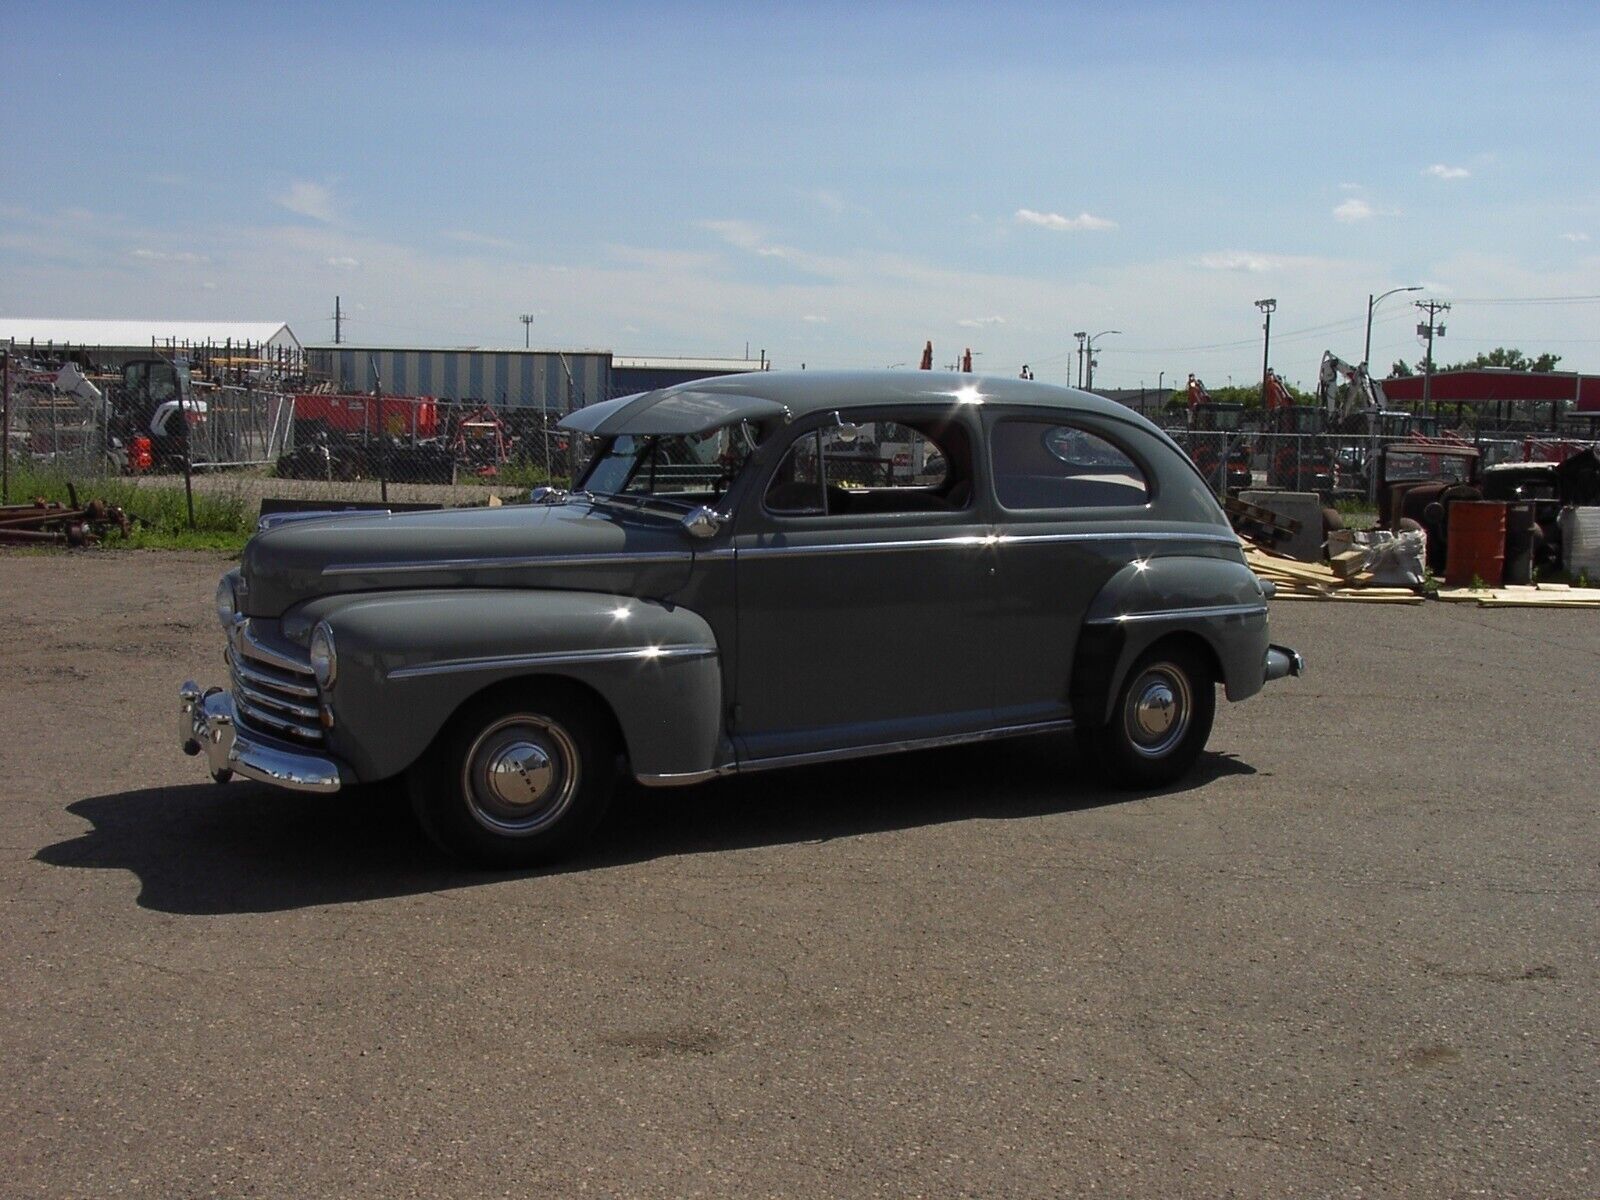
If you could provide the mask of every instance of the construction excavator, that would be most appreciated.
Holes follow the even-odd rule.
[[[1200,379],[1191,372],[1187,382],[1189,433],[1188,452],[1203,476],[1212,487],[1230,494],[1251,487],[1253,482],[1250,439],[1243,427],[1244,405],[1214,401]]]
[[[1297,405],[1283,380],[1274,370],[1266,373],[1263,431],[1275,435],[1268,461],[1267,482],[1270,487],[1329,495],[1334,491],[1334,473],[1330,451],[1325,435],[1328,427],[1327,411],[1319,405]]]

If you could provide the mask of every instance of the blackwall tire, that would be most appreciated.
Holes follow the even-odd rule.
[[[1166,786],[1185,776],[1205,747],[1215,715],[1215,679],[1211,667],[1187,646],[1155,646],[1131,666],[1106,723],[1078,727],[1078,742],[1088,765],[1110,785],[1127,790],[1147,790]]]
[[[589,837],[608,807],[616,781],[616,750],[608,719],[588,698],[559,688],[543,689],[532,683],[515,691],[503,689],[468,705],[453,720],[423,759],[407,773],[407,785],[415,814],[427,835],[449,854],[474,865],[492,868],[528,867],[554,861],[574,851]]]

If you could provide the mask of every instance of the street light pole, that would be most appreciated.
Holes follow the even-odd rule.
[[[1095,365],[1094,354],[1094,340],[1104,336],[1121,334],[1122,330],[1108,329],[1094,334],[1086,339],[1086,356],[1087,372],[1085,390],[1092,390],[1093,380],[1093,370]]]
[[[1376,296],[1369,294],[1369,301],[1367,311],[1366,332],[1362,362],[1362,367],[1370,373],[1370,345],[1372,333],[1373,313],[1375,306],[1385,298],[1391,295],[1403,292],[1411,292],[1422,290],[1421,285],[1393,288]]]
[[[1088,335],[1085,331],[1077,331],[1073,335],[1078,341],[1077,353],[1078,363],[1078,371],[1077,386],[1082,388],[1084,380],[1084,342]],[[1070,369],[1069,371],[1069,384],[1070,382]]]
[[[1255,306],[1264,314],[1264,340],[1262,382],[1262,406],[1264,410],[1267,402],[1270,356],[1270,331],[1271,315],[1276,310],[1276,298],[1266,298],[1255,302]]]

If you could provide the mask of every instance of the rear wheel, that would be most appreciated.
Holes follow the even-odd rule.
[[[419,822],[432,839],[451,854],[477,864],[494,867],[520,867],[551,861],[577,848],[593,830],[606,811],[615,783],[615,748],[608,721],[586,697],[557,688],[541,692],[501,690],[471,704],[457,716],[426,757],[408,773],[408,788]]]
[[[1191,648],[1181,645],[1155,646],[1134,663],[1119,691],[1108,722],[1078,728],[1078,742],[1088,759],[1111,785],[1136,791],[1168,785],[1186,774],[1206,745],[1215,714],[1215,677],[1209,665]]]

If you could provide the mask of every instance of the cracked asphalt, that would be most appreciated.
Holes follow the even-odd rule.
[[[0,556],[0,883],[5,923],[0,942],[0,1196],[1049,1196],[1593,1196],[1600,1193],[1597,738],[1600,613],[1278,603],[1274,636],[1304,651],[1310,674],[1220,712],[1210,751],[1184,787],[1131,800],[1086,784],[1070,747],[1046,739],[730,780],[677,794],[626,790],[588,855],[550,874],[484,875],[442,865],[390,790],[317,800],[240,782],[219,789],[175,747],[175,685],[220,680],[220,638],[210,611],[218,556],[95,553]]]

